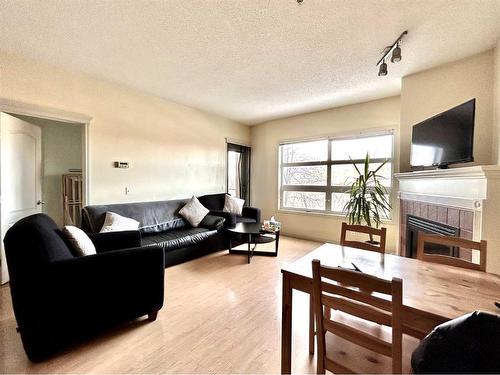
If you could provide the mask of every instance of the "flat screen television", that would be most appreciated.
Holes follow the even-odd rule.
[[[462,104],[419,123],[413,126],[410,163],[412,167],[423,167],[436,166],[439,168],[447,168],[448,165],[456,163],[469,162],[473,161],[473,144],[475,109],[475,98]]]

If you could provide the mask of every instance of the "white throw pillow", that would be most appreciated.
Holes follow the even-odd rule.
[[[140,223],[133,219],[122,216],[112,212],[106,212],[106,215],[104,223],[99,233],[122,231],[133,230],[138,230]]]
[[[91,255],[96,254],[96,249],[93,243],[84,231],[74,226],[65,226],[62,231],[65,238],[66,238],[72,249],[73,254],[76,256],[80,256]]]
[[[233,197],[227,194],[226,194],[225,198],[225,202],[224,206],[223,211],[226,212],[232,213],[237,215],[240,216],[242,215],[242,211],[245,200]]]
[[[187,220],[193,227],[197,227],[204,218],[209,212],[207,208],[203,206],[195,196],[194,196],[180,209],[179,214]]]

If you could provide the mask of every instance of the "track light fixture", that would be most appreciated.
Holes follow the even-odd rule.
[[[387,76],[387,68],[386,59],[392,51],[391,62],[394,63],[401,61],[402,57],[401,56],[401,42],[404,36],[408,34],[408,32],[406,29],[396,40],[391,46],[387,46],[382,53],[384,54],[378,62],[377,61],[377,66],[379,66],[378,76]]]
[[[391,62],[393,63],[401,61],[401,53],[400,42],[398,42],[396,48],[395,47],[392,53]]]
[[[387,74],[387,65],[385,61],[385,60],[380,64],[379,69],[378,76],[386,76]]]

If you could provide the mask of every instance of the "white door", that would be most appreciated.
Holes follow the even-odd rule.
[[[1,266],[0,271],[1,283],[8,282],[8,274],[3,245],[3,239],[6,232],[15,222],[22,218],[42,211],[42,183],[41,129],[36,126],[5,113],[0,113],[0,182],[0,216],[1,240]]]

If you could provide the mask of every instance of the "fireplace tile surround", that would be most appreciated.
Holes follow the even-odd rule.
[[[478,241],[484,239],[488,241],[487,271],[500,274],[500,166],[494,165],[488,165],[446,169],[448,170],[426,170],[394,174],[399,183],[399,235],[398,254],[407,256],[406,241],[406,226],[408,215],[447,225],[456,229],[459,237]],[[476,261],[474,254],[467,254],[461,250],[459,256]]]
[[[457,229],[458,237],[473,240],[473,224],[474,212],[470,210],[453,208],[436,204],[432,204],[411,200],[401,199],[400,202],[400,255],[409,256],[409,252],[406,247],[407,243],[407,219],[409,215],[433,221],[434,222],[447,225]],[[470,251],[460,255],[465,259],[471,260],[472,256]]]

